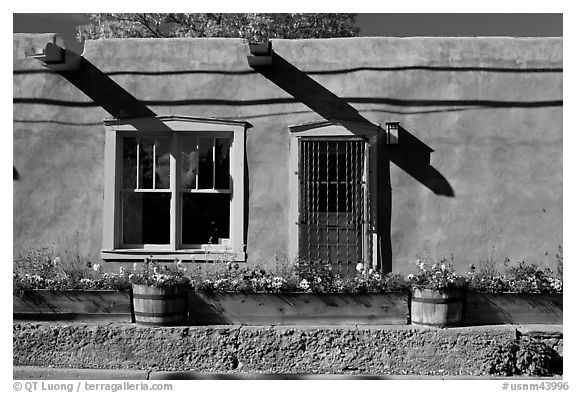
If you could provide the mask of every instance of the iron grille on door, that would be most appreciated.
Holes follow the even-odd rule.
[[[300,258],[329,261],[340,269],[349,270],[350,265],[363,260],[363,230],[365,218],[365,141],[357,139],[300,139],[299,177],[300,185],[300,221],[299,230]]]

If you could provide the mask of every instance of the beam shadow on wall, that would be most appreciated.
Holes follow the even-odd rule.
[[[273,65],[269,67],[255,67],[262,75],[277,85],[327,120],[343,120],[363,126],[376,126],[364,117],[344,99],[340,98],[299,70],[276,53],[272,52],[273,58]],[[382,148],[383,152],[387,158],[436,194],[450,197],[454,197],[454,191],[446,179],[437,170],[430,166],[430,154],[433,150],[405,129],[401,128],[399,134],[401,141],[397,146]],[[352,125],[345,125],[350,131],[358,133]]]
[[[450,184],[435,168],[430,165],[431,152],[435,151],[401,126],[399,126],[398,137],[398,144],[386,146],[389,159],[422,184],[428,188],[437,195],[452,197],[456,196]]]
[[[82,106],[100,106],[117,119],[122,119],[131,124],[139,131],[171,132],[172,130],[164,123],[156,118],[157,114],[148,108],[146,104],[136,98],[95,66],[83,57],[80,57],[80,67],[74,71],[64,71],[52,70],[64,78],[90,98],[93,102],[76,103]],[[248,204],[246,204],[244,212],[245,218],[244,238],[246,238],[248,230]],[[249,182],[248,164],[245,156],[244,161],[244,171],[245,181]],[[245,200],[248,201],[248,187],[244,187]],[[146,117],[148,122],[131,121]],[[14,178],[16,181],[18,175],[14,167]],[[89,122],[83,125],[91,125]],[[50,64],[45,65],[50,68]],[[234,188],[232,183],[230,188]]]
[[[378,138],[376,149],[378,153],[378,210],[374,228],[381,242],[377,245],[380,257],[379,266],[384,272],[392,271],[391,223],[392,211],[392,199],[390,175],[390,161],[395,164],[436,194],[454,198],[454,191],[445,177],[430,165],[430,154],[434,150],[404,129],[399,128],[398,144],[389,146],[384,142],[385,138]],[[272,64],[265,66],[253,66],[259,73],[320,115],[328,121],[344,121],[343,126],[353,133],[361,135],[363,127],[378,127],[383,132],[381,128],[360,115],[358,111],[345,100],[339,97],[318,83],[277,54],[271,51]]]
[[[81,65],[77,71],[65,71],[57,72],[85,94],[114,117],[118,119],[124,119],[146,117],[154,117],[157,115],[145,105],[106,75],[91,63],[83,57],[81,57]],[[163,123],[158,121],[158,125]]]

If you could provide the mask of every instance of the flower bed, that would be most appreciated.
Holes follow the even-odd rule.
[[[281,325],[306,324],[405,324],[410,322],[409,289],[468,288],[464,310],[464,323],[470,325],[489,324],[562,323],[562,278],[545,269],[523,263],[508,269],[505,274],[472,267],[466,276],[457,275],[444,258],[435,264],[418,263],[419,273],[405,277],[394,273],[384,275],[358,264],[356,277],[340,276],[328,263],[309,261],[281,265],[272,273],[260,268],[240,267],[237,263],[191,264],[193,272],[188,272],[181,262],[176,262],[172,268],[156,267],[154,261],[148,261],[145,270],[120,268],[119,273],[103,273],[100,265],[76,267],[66,266],[58,257],[51,259],[43,257],[27,260],[29,270],[14,265],[14,319],[87,319],[100,317],[104,320],[133,321],[129,290],[131,284],[143,284],[161,287],[185,285],[190,289],[189,302],[189,324],[258,324]]]

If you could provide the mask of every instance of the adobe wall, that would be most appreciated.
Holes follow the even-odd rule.
[[[562,242],[562,38],[415,38],[366,38],[315,40],[273,40],[273,49],[286,62],[329,91],[324,96],[306,96],[307,85],[298,89],[307,103],[333,112],[345,104],[357,110],[360,116],[375,124],[398,120],[406,131],[432,149],[430,164],[446,179],[455,196],[436,195],[426,184],[391,164],[392,207],[391,236],[394,271],[410,271],[416,256],[446,256],[452,254],[461,270],[487,256],[554,265],[557,248]],[[249,262],[273,266],[277,255],[281,259],[288,254],[288,168],[289,126],[323,119],[320,115],[247,65],[246,57],[249,53],[247,43],[239,39],[135,39],[87,41],[83,57],[156,113],[246,120],[254,126],[247,133],[248,192],[248,217],[247,250]],[[30,45],[44,46],[51,36],[14,34],[14,166],[20,177],[14,184],[14,251],[35,247],[78,235],[82,252],[97,257],[102,243],[102,219],[104,136],[103,118],[111,116],[63,77],[43,68],[38,61],[24,58],[24,49]]]

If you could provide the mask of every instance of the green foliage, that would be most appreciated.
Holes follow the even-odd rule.
[[[299,259],[295,265],[295,273],[299,283],[298,285],[301,290],[317,293],[333,292],[334,279],[339,278],[332,273],[332,266],[329,261],[319,260],[311,260]]]
[[[127,277],[121,274],[103,273],[100,265],[92,264],[91,260],[80,251],[78,237],[63,239],[60,247],[54,245],[37,249],[32,249],[14,256],[13,261],[13,293],[18,296],[22,295],[24,291],[34,289],[64,290],[101,289],[126,290],[130,287]]]
[[[557,353],[549,346],[542,342],[530,339],[523,339],[520,340],[516,354],[516,361],[515,365],[519,374],[530,376],[549,376],[561,373],[561,368],[562,364],[561,359]]]
[[[191,284],[193,289],[201,291],[236,292],[246,293],[251,292],[291,292],[295,290],[296,286],[294,281],[291,282],[282,276],[277,276],[266,272],[263,268],[256,266],[252,268],[242,267],[237,263],[233,262],[217,263],[204,266],[203,273],[198,273],[192,275]]]
[[[563,247],[561,246],[558,247],[558,253],[556,254],[557,270],[556,274],[557,272],[558,277],[563,278]]]
[[[409,285],[414,289],[420,289],[443,290],[449,289],[462,288],[467,285],[466,279],[462,276],[456,273],[453,264],[453,259],[449,262],[447,258],[440,258],[437,262],[425,261],[421,259],[417,260],[417,273],[408,275]]]
[[[361,263],[357,263],[355,277],[345,276],[334,270],[329,262],[317,260],[280,261],[277,257],[275,269],[266,270],[258,266],[248,266],[233,261],[233,256],[205,254],[206,262],[186,264],[192,269],[188,273],[181,262],[160,264],[149,258],[142,264],[135,264],[133,273],[122,267],[118,273],[103,273],[101,265],[93,264],[76,249],[72,248],[58,253],[52,248],[45,247],[15,256],[13,262],[13,292],[18,295],[29,289],[104,289],[125,290],[133,283],[157,286],[190,285],[192,289],[233,292],[262,292],[363,293],[404,291],[410,288],[429,289],[445,289],[466,286],[472,291],[494,293],[512,292],[521,293],[561,293],[563,288],[562,274],[553,274],[552,270],[521,262],[514,266],[508,266],[505,273],[498,272],[491,263],[477,268],[472,264],[466,277],[456,274],[451,261],[443,258],[435,262],[418,260],[418,273],[409,275],[407,279],[398,273],[383,274],[379,271],[367,268]],[[561,247],[558,256],[560,267],[562,258]]]
[[[154,259],[150,257],[145,259],[143,263],[135,263],[133,267],[133,271],[129,273],[124,270],[120,271],[122,275],[127,275],[129,282],[134,285],[143,285],[160,288],[179,287],[187,287],[191,281],[186,274],[186,270],[182,265],[182,261],[175,261],[171,264],[160,264]]]
[[[57,267],[59,259],[55,259],[54,251],[48,247],[44,247],[39,249],[34,249],[14,256],[13,261],[13,273],[20,275],[27,274],[40,276],[46,279],[50,279],[56,277],[58,271]]]
[[[355,277],[346,277],[334,272],[329,262],[318,260],[308,260],[300,259],[293,263],[286,261],[281,262],[277,260],[276,268],[268,271],[261,267],[241,267],[238,263],[232,262],[201,265],[202,269],[197,269],[191,276],[192,287],[197,290],[227,292],[261,292],[284,293],[302,292],[311,293],[373,293],[399,291],[407,291],[407,284],[405,278],[398,274],[390,274],[384,275],[370,269],[359,269]]]
[[[129,288],[129,282],[125,276],[108,273],[102,273],[99,265],[94,265],[75,248],[71,248],[59,254],[54,248],[45,247],[38,249],[32,250],[16,255],[13,259],[13,293],[20,297],[25,290],[37,289],[60,290],[79,289],[110,289],[121,290]]]
[[[523,337],[499,348],[494,352],[489,372],[491,374],[509,376],[517,375],[528,376],[548,376],[557,375],[562,373],[562,359],[554,349],[542,342],[532,339]]]
[[[89,15],[92,23],[78,27],[78,36],[81,40],[105,38],[155,38],[188,37],[200,38],[217,37],[243,38],[253,42],[260,42],[273,38],[295,39],[300,38],[318,38],[349,37],[356,36],[359,30],[356,24],[356,14],[336,13],[311,14],[295,13],[287,14],[261,13],[99,13]]]
[[[475,292],[496,293],[512,292],[515,293],[559,293],[563,291],[563,283],[562,276],[555,275],[552,270],[546,267],[542,268],[534,264],[529,264],[524,261],[519,262],[513,266],[509,265],[510,261],[507,258],[504,263],[506,267],[505,272],[501,273],[496,270],[490,269],[476,269],[475,265],[470,265],[468,274],[469,288]]]
[[[508,280],[510,286],[511,292],[526,293],[547,293],[561,291],[561,285],[559,286],[553,280],[552,282],[553,274],[549,268],[541,268],[534,264],[528,264],[522,260],[515,266],[509,267],[504,274]]]
[[[479,270],[474,266],[476,265],[470,264],[467,278],[468,280],[468,287],[471,291],[487,293],[498,293],[509,292],[509,284],[506,278],[499,273],[496,269],[490,268],[486,269],[481,263]]]
[[[518,349],[518,345],[515,341],[503,346],[498,346],[496,350],[492,354],[492,358],[488,368],[488,373],[492,375],[511,376],[516,374],[515,355]]]

